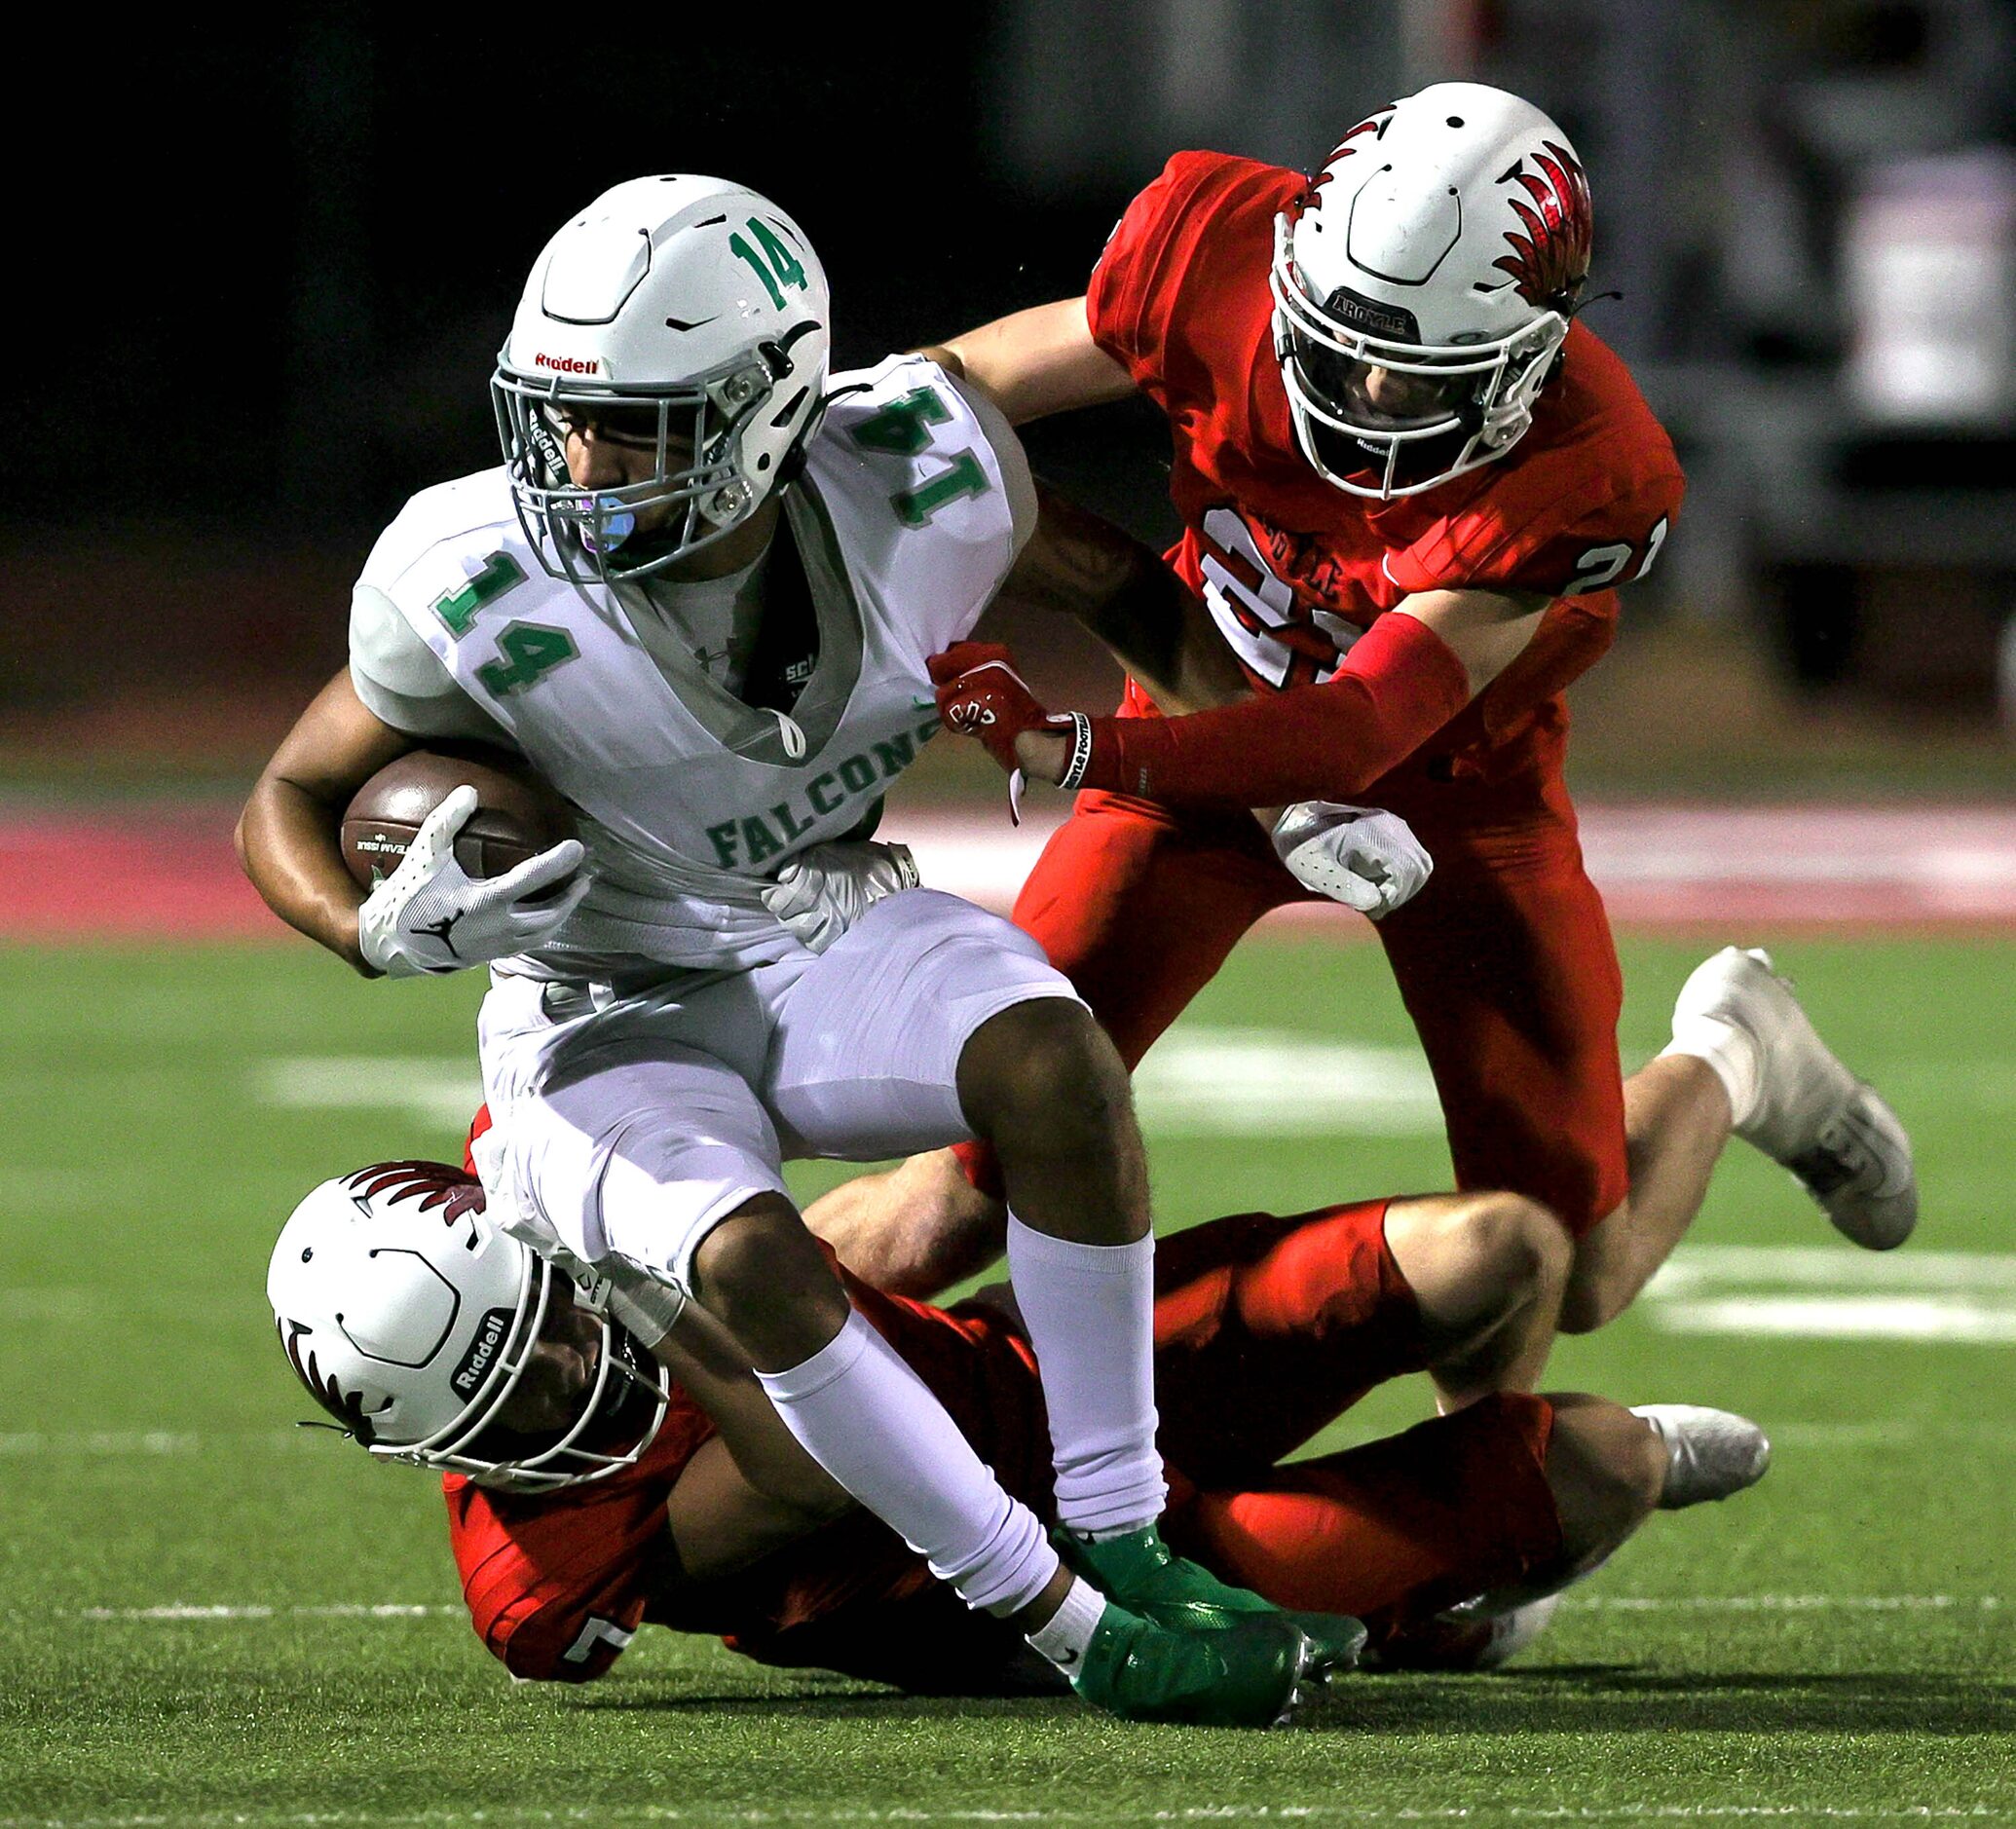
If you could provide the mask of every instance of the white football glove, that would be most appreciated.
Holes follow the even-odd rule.
[[[888,895],[920,885],[919,873],[908,845],[858,841],[837,841],[814,845],[787,862],[761,893],[765,907],[811,953],[822,953],[875,903]]]
[[[1377,920],[1411,899],[1427,882],[1434,865],[1403,818],[1387,811],[1310,800],[1285,808],[1271,834],[1277,854],[1300,884]]]
[[[447,973],[531,950],[572,914],[590,885],[584,876],[552,900],[532,905],[526,900],[579,871],[585,852],[578,840],[568,839],[498,877],[470,879],[453,854],[454,840],[478,806],[477,790],[465,784],[447,795],[422,824],[398,868],[373,890],[358,911],[359,945],[366,961],[390,978]]]

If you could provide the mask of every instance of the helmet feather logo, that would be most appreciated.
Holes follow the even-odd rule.
[[[1512,277],[1521,297],[1534,306],[1554,306],[1587,276],[1592,229],[1591,197],[1584,168],[1571,152],[1553,141],[1546,141],[1542,151],[1529,156],[1539,174],[1527,170],[1528,160],[1522,159],[1506,177],[1523,189],[1529,202],[1516,195],[1508,198],[1525,232],[1508,231],[1504,237],[1513,251],[1492,264]]]
[[[346,1428],[346,1432],[365,1447],[371,1446],[377,1434],[370,1415],[364,1410],[362,1394],[345,1391],[334,1372],[323,1377],[314,1348],[308,1348],[305,1357],[299,1341],[314,1330],[300,1322],[282,1320],[279,1322],[282,1345],[299,1379],[322,1408]],[[390,1408],[390,1399],[380,1408]]]
[[[481,1184],[474,1176],[444,1164],[421,1160],[402,1160],[379,1164],[347,1177],[347,1185],[369,1199],[417,1200],[421,1213],[442,1208],[443,1223],[452,1223],[470,1212],[484,1212],[485,1198]]]
[[[1313,201],[1317,192],[1333,177],[1336,165],[1360,150],[1352,143],[1367,133],[1378,137],[1392,117],[1393,109],[1389,108],[1357,124],[1347,131],[1325,159],[1324,166],[1310,185],[1304,201]]]

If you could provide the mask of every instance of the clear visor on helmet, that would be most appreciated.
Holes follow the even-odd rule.
[[[427,1440],[405,1445],[373,1444],[374,1454],[470,1476],[487,1486],[517,1491],[550,1490],[599,1478],[635,1464],[654,1438],[665,1414],[669,1395],[654,1362],[624,1328],[584,1297],[572,1282],[528,1249],[517,1307],[507,1337],[483,1384],[455,1422]]]
[[[1403,359],[1398,353],[1367,338],[1362,354],[1349,355],[1291,328],[1288,359],[1295,364],[1303,390],[1339,427],[1375,433],[1437,432],[1450,429],[1477,411],[1496,366],[1480,372],[1466,366],[1459,369]]]
[[[708,543],[747,518],[765,491],[739,469],[742,431],[769,398],[775,377],[762,359],[746,358],[720,373],[670,389],[631,390],[584,384],[577,377],[525,375],[500,364],[492,378],[493,398],[513,499],[527,538],[549,571],[578,582],[609,582],[652,574]],[[570,439],[598,474],[578,484],[568,463]],[[605,447],[598,461],[589,456],[594,445]]]

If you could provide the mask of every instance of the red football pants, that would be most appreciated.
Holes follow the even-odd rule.
[[[1527,764],[1495,780],[1440,780],[1413,764],[1387,777],[1367,799],[1407,818],[1436,862],[1429,885],[1376,928],[1435,1076],[1460,1189],[1513,1189],[1545,1203],[1578,1238],[1623,1202],[1628,1187],[1617,1033],[1622,978],[1601,899],[1586,874],[1555,744],[1534,745]],[[1252,819],[1187,815],[1131,797],[1087,793],[1047,846],[1017,901],[1014,915],[1083,996],[1132,1067],[1203,987],[1250,927],[1272,908],[1312,897],[1290,878]]]
[[[1210,1221],[1157,1242],[1155,1324],[1156,1395],[1172,1498],[1162,1523],[1169,1542],[1220,1574],[1284,1604],[1361,1617],[1378,1638],[1470,1595],[1521,1584],[1559,1560],[1560,1521],[1543,1471],[1553,1412],[1543,1399],[1501,1394],[1390,1438],[1315,1460],[1278,1466],[1377,1383],[1421,1368],[1427,1360],[1416,1302],[1384,1241],[1385,1201],[1373,1201],[1290,1216],[1249,1214]],[[831,1529],[764,1565],[786,1586],[741,1619],[654,1616],[689,1628],[730,1630],[737,1648],[766,1662],[824,1665],[922,1690],[989,1685],[1015,1635],[967,1612],[949,1588],[922,1581],[915,1559],[887,1534]],[[972,1381],[973,1331],[1006,1325],[985,1303],[958,1304],[947,1319],[919,1304],[878,1297],[871,1317],[932,1388],[953,1400]],[[1032,1367],[986,1402],[992,1435],[974,1443],[995,1467],[1034,1470],[1048,1461],[1047,1426]],[[1047,1468],[1020,1495],[1046,1505]]]
[[[1388,1439],[1319,1459],[1277,1466],[1380,1382],[1423,1368],[1427,1359],[1416,1302],[1384,1239],[1385,1200],[1288,1216],[1245,1214],[1208,1222],[1157,1241],[1155,1360],[1160,1437],[1173,1489],[1164,1527],[1171,1543],[1221,1575],[1287,1606],[1357,1615],[1381,1631],[1480,1592],[1516,1585],[1560,1556],[1560,1522],[1543,1469],[1553,1414],[1544,1400],[1503,1394]]]

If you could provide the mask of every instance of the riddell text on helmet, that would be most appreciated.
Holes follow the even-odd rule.
[[[554,355],[541,351],[533,357],[533,365],[562,373],[588,374],[599,372],[600,362],[594,358],[586,359],[563,355]]]

